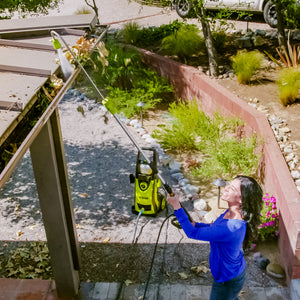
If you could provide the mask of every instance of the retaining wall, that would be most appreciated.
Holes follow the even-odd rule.
[[[145,61],[164,76],[168,78],[175,88],[175,92],[176,96],[182,99],[191,99],[196,98],[198,102],[206,113],[210,115],[217,110],[228,115],[238,115],[247,123],[246,130],[249,132],[255,132],[264,139],[261,176],[263,184],[264,193],[269,193],[276,197],[280,216],[279,229],[280,233],[279,238],[279,247],[281,260],[286,272],[288,285],[294,279],[300,278],[300,196],[287,165],[265,115],[255,109],[226,89],[218,84],[218,83],[193,67],[187,66],[145,50],[140,50],[143,55]]]

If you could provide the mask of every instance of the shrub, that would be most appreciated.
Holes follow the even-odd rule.
[[[109,54],[107,58],[108,63],[106,67],[104,73],[100,72],[94,72],[93,75],[96,81],[99,86],[110,86],[123,89],[131,89],[133,83],[138,77],[136,70],[141,68],[141,57],[137,50],[132,48],[128,48],[118,45],[114,43],[111,43],[106,45]],[[102,67],[96,59],[95,62],[100,71]]]
[[[261,68],[264,60],[264,55],[258,51],[254,50],[249,52],[245,51],[239,51],[234,57],[233,55],[231,59],[233,63],[233,68],[239,82],[240,83],[245,84],[249,83],[251,78],[255,73],[257,70]]]
[[[176,20],[169,24],[164,24],[158,27],[154,26],[141,28],[135,23],[128,23],[123,26],[122,31],[121,29],[117,37],[121,37],[122,41],[126,43],[135,45],[141,47],[145,47],[149,46],[160,45],[161,40],[166,37],[178,30],[178,29],[185,24]]]
[[[171,118],[170,123],[166,125],[166,127],[160,129],[154,130],[153,137],[157,138],[162,145],[164,149],[169,150],[176,150],[180,152],[186,150],[199,150],[196,141],[196,131],[200,129],[200,128],[204,130],[207,128],[207,124],[208,120],[203,111],[199,110],[198,107],[197,102],[195,101],[185,103],[181,100],[180,102],[171,104],[169,109]]]
[[[156,103],[160,102],[165,98],[169,98],[173,93],[173,88],[166,79],[160,76],[154,71],[144,66],[140,55],[136,49],[125,47],[115,44],[110,44],[106,46],[109,51],[108,64],[105,68],[105,72],[94,72],[93,76],[98,86],[100,86],[105,90],[103,94],[106,94],[106,98],[103,102],[112,113],[118,113],[123,112],[128,118],[139,112],[137,105],[137,103],[141,101],[145,103],[144,110],[154,107]]]
[[[261,212],[261,225],[259,225],[258,232],[258,237],[262,240],[269,239],[267,238],[272,238],[278,235],[278,229],[279,221],[276,203],[276,198],[266,193],[266,197],[263,197],[264,204],[263,208]]]
[[[209,178],[217,177],[228,178],[233,178],[239,174],[250,175],[255,174],[258,165],[259,157],[255,153],[255,149],[257,145],[256,136],[254,135],[249,138],[243,138],[239,140],[234,137],[229,137],[223,136],[216,145],[210,144],[206,150],[209,157],[205,159],[201,166],[201,167],[193,169],[193,175]]]
[[[213,31],[212,33],[213,43],[215,48],[218,53],[222,53],[223,49],[224,51],[225,44],[227,37],[225,31]]]
[[[204,44],[204,38],[200,36],[198,28],[194,25],[183,25],[179,30],[168,36],[163,39],[161,45],[162,49],[166,51],[170,55],[177,55],[180,60],[186,62],[186,59],[199,52]]]
[[[292,68],[288,68],[282,69],[279,73],[279,77],[277,81],[277,84],[279,88],[280,94],[280,99],[281,103],[285,106],[294,103],[299,93],[300,85],[300,67],[295,68],[291,67]]]
[[[140,33],[139,25],[135,22],[132,22],[125,24],[122,30],[122,32],[123,38],[125,43],[130,44],[135,44],[139,41]]]
[[[143,108],[144,111],[153,108],[157,103],[161,102],[166,98],[173,92],[173,88],[168,84],[167,80],[157,75],[153,70],[142,69],[137,71],[137,73],[140,74],[139,79],[133,82],[133,87],[129,90],[123,90],[119,88],[109,87],[109,94],[105,100],[105,105],[110,112],[114,113],[118,113],[122,112],[128,118],[139,113],[141,111],[137,105],[141,100],[145,105]]]
[[[196,100],[186,103],[182,102],[171,104],[170,108],[171,122],[164,127],[153,132],[153,137],[157,138],[158,140],[166,150],[184,151],[194,151],[202,160],[200,167],[190,168],[194,176],[210,178],[217,176],[225,178],[232,178],[241,173],[248,175],[254,174],[258,166],[259,156],[255,155],[255,151],[257,144],[255,135],[249,138],[236,137],[237,128],[244,124],[239,118],[231,118],[225,117],[217,113],[214,114],[213,118],[209,118],[202,110],[199,110]]]

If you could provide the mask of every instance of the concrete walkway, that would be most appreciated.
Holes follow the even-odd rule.
[[[6,279],[2,278],[0,281],[0,300],[14,300],[18,299],[27,300],[59,300],[56,294],[55,285],[54,281],[44,280],[36,280]],[[114,282],[97,282],[99,283],[83,282],[81,286],[79,294],[76,300],[142,300],[145,290],[145,285],[127,285]],[[149,284],[146,295],[145,300],[209,300],[211,286],[201,285],[163,284]],[[290,300],[289,289],[286,287],[271,287],[267,288],[257,287],[245,287],[240,296],[240,300]]]

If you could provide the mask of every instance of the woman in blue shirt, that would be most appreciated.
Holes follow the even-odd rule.
[[[228,185],[224,189],[221,199],[228,203],[228,209],[218,217],[216,221],[210,224],[191,222],[185,211],[181,206],[178,196],[168,197],[168,202],[173,206],[175,215],[184,231],[189,238],[200,240],[209,241],[211,248],[209,260],[211,270],[214,280],[210,297],[210,300],[233,300],[238,299],[238,295],[242,288],[245,281],[245,275],[246,263],[243,254],[243,249],[249,248],[257,233],[257,229],[260,222],[260,213],[262,206],[262,190],[258,183],[251,177],[245,176],[238,176]]]

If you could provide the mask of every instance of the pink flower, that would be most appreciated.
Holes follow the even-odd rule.
[[[270,212],[269,210],[266,214],[266,217],[269,218],[270,216]]]
[[[273,203],[276,203],[276,198],[272,196],[270,201]]]
[[[276,217],[276,215],[274,214],[272,214],[272,218],[275,219]]]
[[[273,226],[274,225],[274,221],[270,221],[272,222],[269,222],[269,226]]]
[[[268,206],[270,203],[267,201],[264,203]]]
[[[276,209],[276,204],[272,203],[272,209]]]

